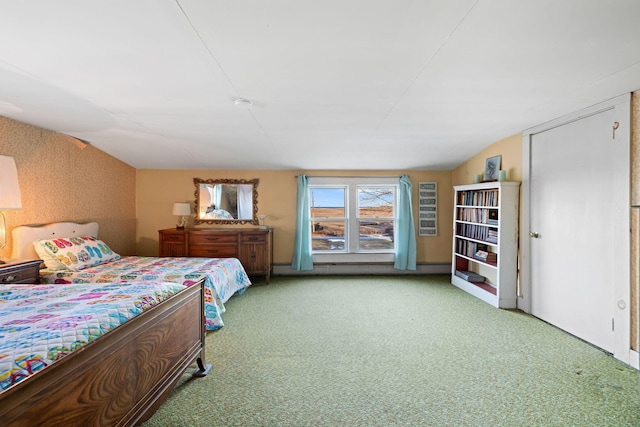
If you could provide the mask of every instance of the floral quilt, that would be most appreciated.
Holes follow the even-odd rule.
[[[183,290],[185,286],[174,283],[152,282],[139,283],[48,285],[3,285],[0,289],[0,391],[5,390],[125,322]]]
[[[251,283],[239,260],[235,258],[199,258],[177,257],[145,257],[127,256],[111,262],[87,268],[77,272],[66,270],[41,270],[41,283],[61,284],[76,283],[112,283],[150,281],[172,282],[189,286],[205,277],[205,314],[207,331],[221,328],[224,324],[222,320],[222,314],[225,310],[224,304],[234,293],[242,293]]]

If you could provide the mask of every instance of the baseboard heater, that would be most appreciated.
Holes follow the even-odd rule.
[[[275,264],[273,268],[273,275],[291,275],[295,276],[312,275],[417,275],[440,274],[451,274],[451,263],[442,263],[418,264],[415,270],[397,270],[393,268],[393,263],[314,263],[314,270],[306,271],[299,271],[292,269],[290,265],[280,264]]]

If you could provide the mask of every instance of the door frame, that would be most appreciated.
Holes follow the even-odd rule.
[[[531,144],[536,134],[612,109],[616,117],[620,117],[619,126],[615,131],[615,141],[626,145],[627,169],[611,171],[611,173],[620,174],[626,179],[621,179],[625,187],[620,190],[626,199],[626,209],[621,212],[614,212],[614,221],[630,231],[630,158],[631,94],[625,94],[523,131],[522,136],[523,146],[523,171],[520,245],[521,249],[520,290],[518,297],[518,308],[531,314],[531,238],[529,234],[531,227],[530,217],[531,197],[530,177],[531,173]],[[628,364],[632,354],[630,336],[630,292],[631,288],[630,263],[630,232],[626,232],[625,237],[620,237],[621,243],[614,248],[616,264],[613,281],[614,285],[613,311],[614,331],[614,357]]]

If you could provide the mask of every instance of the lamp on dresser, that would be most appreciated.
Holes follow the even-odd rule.
[[[22,209],[21,198],[16,165],[13,157],[4,156],[0,156],[0,249],[4,248],[7,244],[6,229],[6,223],[3,211],[8,210]],[[0,265],[5,263],[0,259]]]
[[[189,203],[174,203],[173,208],[173,215],[178,216],[178,221],[175,229],[185,229],[186,219],[185,217],[191,215],[191,207]]]

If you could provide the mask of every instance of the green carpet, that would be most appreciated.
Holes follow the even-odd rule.
[[[225,328],[207,334],[207,362],[215,365],[208,377],[196,379],[185,375],[167,401],[144,426],[518,426],[640,426],[640,373],[590,345],[517,310],[498,310],[450,285],[448,276],[382,277],[378,276],[314,277],[273,277],[269,285],[257,283],[243,294],[234,296],[226,303]]]

